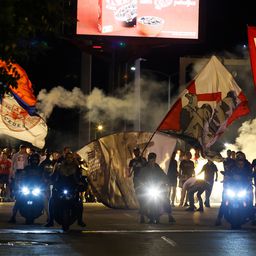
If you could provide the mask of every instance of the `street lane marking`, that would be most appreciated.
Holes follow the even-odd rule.
[[[85,230],[81,231],[81,233],[86,234],[106,234],[125,233],[247,233],[249,232],[256,233],[255,230],[251,229],[253,230]]]
[[[70,229],[70,233],[91,234],[119,234],[124,233],[122,234],[137,233],[149,233],[147,234],[154,233],[255,233],[256,235],[256,230],[254,229],[240,230],[156,230],[158,229],[152,230],[154,229],[148,230],[135,230],[137,229],[131,230],[84,230]],[[62,231],[62,229],[32,229],[28,230],[22,229],[0,229],[0,234],[60,234],[67,233]]]
[[[56,234],[65,233],[61,230],[63,229],[45,229],[39,230],[41,229],[30,230],[14,229],[0,229],[0,234]]]
[[[164,236],[162,236],[161,239],[162,239],[167,243],[174,247],[178,245],[177,244],[175,241]]]
[[[18,247],[22,246],[26,247],[31,246],[47,246],[50,244],[46,243],[33,241],[1,241],[0,244],[0,246],[12,246],[10,247],[16,246],[20,246]]]

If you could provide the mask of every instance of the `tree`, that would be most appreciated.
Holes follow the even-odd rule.
[[[32,0],[0,0],[0,59],[20,63],[24,63],[34,61],[38,56],[38,55],[46,53],[51,47],[51,43],[55,40],[64,40],[72,34],[72,29],[76,21],[74,14],[75,0],[42,0],[38,1]],[[0,68],[0,95],[3,95],[8,90],[9,86],[17,87],[16,81],[20,77],[13,75],[9,75],[5,68]]]

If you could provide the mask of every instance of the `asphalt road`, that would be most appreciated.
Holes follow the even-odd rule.
[[[137,211],[131,210],[122,210],[110,209],[100,204],[84,204],[84,219],[87,225],[87,228],[81,228],[74,224],[68,233],[63,233],[59,225],[57,225],[53,228],[44,228],[46,216],[40,217],[33,226],[24,225],[24,219],[18,215],[17,224],[9,224],[8,221],[11,210],[12,204],[3,202],[0,206],[0,255],[91,255],[103,256],[108,255],[114,256],[133,255],[169,255],[223,255],[227,256],[232,255],[255,255],[256,247],[256,228],[248,224],[238,231],[230,230],[228,223],[223,222],[223,226],[215,227],[214,223],[218,208],[206,209],[204,213],[194,212],[196,213],[185,212],[183,208],[175,207],[173,214],[176,220],[175,224],[169,224],[167,220],[167,216],[162,216],[160,224],[155,225],[149,224],[138,224],[138,218]]]

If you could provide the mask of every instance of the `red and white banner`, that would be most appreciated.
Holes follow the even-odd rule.
[[[248,114],[249,110],[246,97],[231,75],[228,71],[214,55],[196,77],[192,80],[187,88],[183,91],[178,99],[156,130],[179,135],[183,138],[192,139],[192,141],[201,145],[203,149],[207,149],[216,142],[217,138],[225,131],[226,127],[239,117]]]
[[[41,117],[37,116],[30,116],[28,112],[18,104],[14,97],[9,95],[5,95],[2,99],[0,106],[0,134],[4,134],[21,140],[29,142],[36,147],[43,148],[45,143],[45,138],[47,134],[47,125]]]
[[[251,64],[252,71],[254,83],[254,84],[256,88],[256,27],[248,26],[248,41],[249,49]]]

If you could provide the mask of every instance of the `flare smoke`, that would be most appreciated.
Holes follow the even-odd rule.
[[[48,92],[44,89],[39,92],[37,108],[46,119],[49,118],[55,106],[56,107],[70,109],[75,108],[79,109],[84,114],[84,118],[88,120],[89,114],[91,122],[108,121],[113,122],[121,120],[133,122],[136,110],[134,106],[136,106],[135,102],[136,98],[134,94],[134,85],[128,85],[128,86],[115,92],[115,96],[108,96],[101,90],[95,87],[89,95],[85,95],[79,88],[75,87],[72,91],[68,91],[60,86],[53,88]],[[143,129],[148,130],[154,129],[161,120],[168,109],[167,102],[167,85],[163,83],[159,83],[147,80],[148,79],[141,79],[141,122]]]

